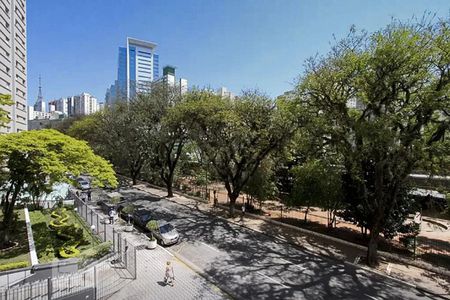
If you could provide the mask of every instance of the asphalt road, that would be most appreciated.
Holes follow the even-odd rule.
[[[166,249],[177,253],[195,265],[217,281],[220,287],[229,292],[234,297],[240,299],[436,299],[431,295],[423,293],[408,285],[330,258],[322,256],[254,231],[205,214],[195,209],[163,199],[138,190],[128,189],[120,192],[139,208],[149,208],[157,218],[169,221],[175,225],[181,236],[181,242]]]

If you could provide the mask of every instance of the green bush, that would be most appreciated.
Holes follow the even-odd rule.
[[[78,246],[78,242],[74,242],[76,243],[72,245],[67,245],[60,248],[59,251],[59,256],[62,258],[72,258],[77,256],[81,253],[80,252],[76,247]]]
[[[57,232],[57,235],[63,239],[64,240],[69,240],[78,241],[79,243],[83,243],[84,241],[84,236],[83,229],[78,226],[74,224],[64,226],[60,228]]]
[[[95,259],[99,259],[104,256],[108,254],[111,250],[112,243],[109,241],[107,241],[93,247],[85,251],[84,252],[81,256],[81,263],[82,265],[87,261]]]
[[[0,265],[0,271],[5,271],[15,269],[28,267],[27,266],[30,264],[26,261],[18,261],[20,262],[16,262],[4,264]]]

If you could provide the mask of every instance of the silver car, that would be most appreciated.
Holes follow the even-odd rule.
[[[179,238],[179,234],[175,228],[172,224],[163,220],[159,220],[158,223],[159,230],[152,230],[152,232],[155,237],[160,243],[162,245],[170,245],[175,244],[178,242]]]

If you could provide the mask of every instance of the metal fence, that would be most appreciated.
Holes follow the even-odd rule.
[[[95,207],[91,207],[84,201],[75,195],[74,205],[79,216],[83,218],[91,227],[91,229],[102,242],[109,241],[113,244],[113,252],[115,253],[115,257],[114,261],[117,266],[123,266],[131,275],[135,280],[137,275],[136,268],[137,270],[136,261],[136,248],[124,238],[122,237],[122,233],[115,230],[113,226],[109,222],[109,218],[100,214]]]
[[[116,231],[107,218],[102,216],[92,207],[75,195],[73,195],[75,207],[78,215],[87,223],[97,239],[102,242],[111,241],[112,245],[113,255],[108,260],[86,269],[75,273],[68,273],[62,276],[48,278],[14,286],[4,289],[0,289],[0,300],[13,300],[67,299],[105,299],[113,293],[117,288],[117,283],[125,278],[130,279],[136,279],[137,274],[136,255],[136,248],[123,237],[121,232]],[[111,266],[116,270],[126,270],[129,275],[125,275],[116,271],[111,273]]]

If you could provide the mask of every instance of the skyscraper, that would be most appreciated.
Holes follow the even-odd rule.
[[[156,44],[151,42],[131,38],[127,38],[127,47],[119,47],[119,54],[117,79],[113,85],[107,90],[105,99],[108,105],[120,100],[126,100],[134,98],[137,93],[146,92],[150,90],[151,86],[151,82],[159,78],[159,56],[155,52]]]
[[[2,107],[9,113],[10,122],[4,127],[0,127],[0,133],[12,133],[27,130],[27,76],[26,71],[27,67],[26,58],[27,49],[26,42],[26,0],[10,0],[8,1],[3,1],[0,10],[0,14],[2,19],[0,23],[0,46],[1,50],[0,61],[0,94],[9,94],[14,102],[14,105]]]

